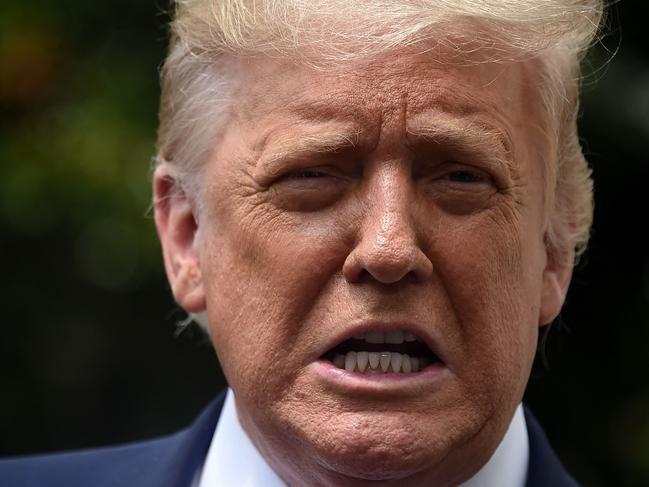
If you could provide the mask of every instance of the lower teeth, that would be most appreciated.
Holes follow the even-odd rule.
[[[429,362],[426,358],[412,357],[407,354],[403,354],[395,352],[357,352],[351,351],[343,355],[338,353],[331,362],[337,367],[352,372],[356,372],[368,374],[385,373],[407,373],[418,372],[427,366]]]

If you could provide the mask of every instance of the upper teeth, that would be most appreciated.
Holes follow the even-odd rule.
[[[417,357],[412,357],[407,354],[403,354],[395,352],[385,352],[349,351],[344,355],[338,354],[333,358],[333,364],[337,367],[352,372],[368,373],[371,372],[383,372],[406,373],[417,372],[426,367],[429,363],[428,359]]]
[[[357,339],[364,340],[369,343],[376,344],[401,344],[405,342],[421,341],[412,333],[399,330],[384,331],[378,330],[372,330],[353,337]]]

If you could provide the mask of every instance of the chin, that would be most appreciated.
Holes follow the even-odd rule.
[[[466,461],[462,467],[463,474],[474,461],[476,467],[469,469],[469,473],[479,470],[481,458],[472,458],[464,448],[468,440],[477,434],[472,431],[460,432],[456,428],[434,423],[422,424],[421,418],[409,417],[405,413],[395,417],[384,415],[351,415],[320,432],[311,432],[314,457],[323,470],[330,472],[331,478],[325,484],[344,486],[375,485],[378,480],[383,485],[453,485],[466,479],[462,478],[455,479],[455,475],[446,461],[450,453],[457,449],[463,450],[461,457]],[[449,477],[454,478],[453,482],[449,482]]]

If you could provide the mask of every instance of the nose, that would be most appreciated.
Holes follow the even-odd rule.
[[[349,283],[358,283],[368,276],[383,284],[393,284],[405,279],[413,279],[417,282],[427,280],[433,273],[433,264],[421,247],[418,236],[417,219],[413,209],[413,192],[412,183],[409,176],[399,174],[394,171],[386,171],[386,174],[378,175],[376,183],[369,187],[365,198],[364,215],[359,226],[356,244],[345,260],[343,267],[343,275]]]

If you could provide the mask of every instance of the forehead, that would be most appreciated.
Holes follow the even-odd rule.
[[[423,54],[394,53],[380,59],[363,62],[352,62],[328,69],[316,69],[281,59],[253,59],[240,63],[238,79],[239,88],[235,96],[234,113],[243,123],[252,123],[260,130],[260,118],[279,122],[282,117],[301,118],[308,120],[352,122],[365,128],[401,120],[405,126],[416,123],[420,116],[432,111],[488,123],[508,133],[510,127],[526,125],[529,115],[530,85],[527,66],[521,63],[503,64],[485,63],[441,64]]]

